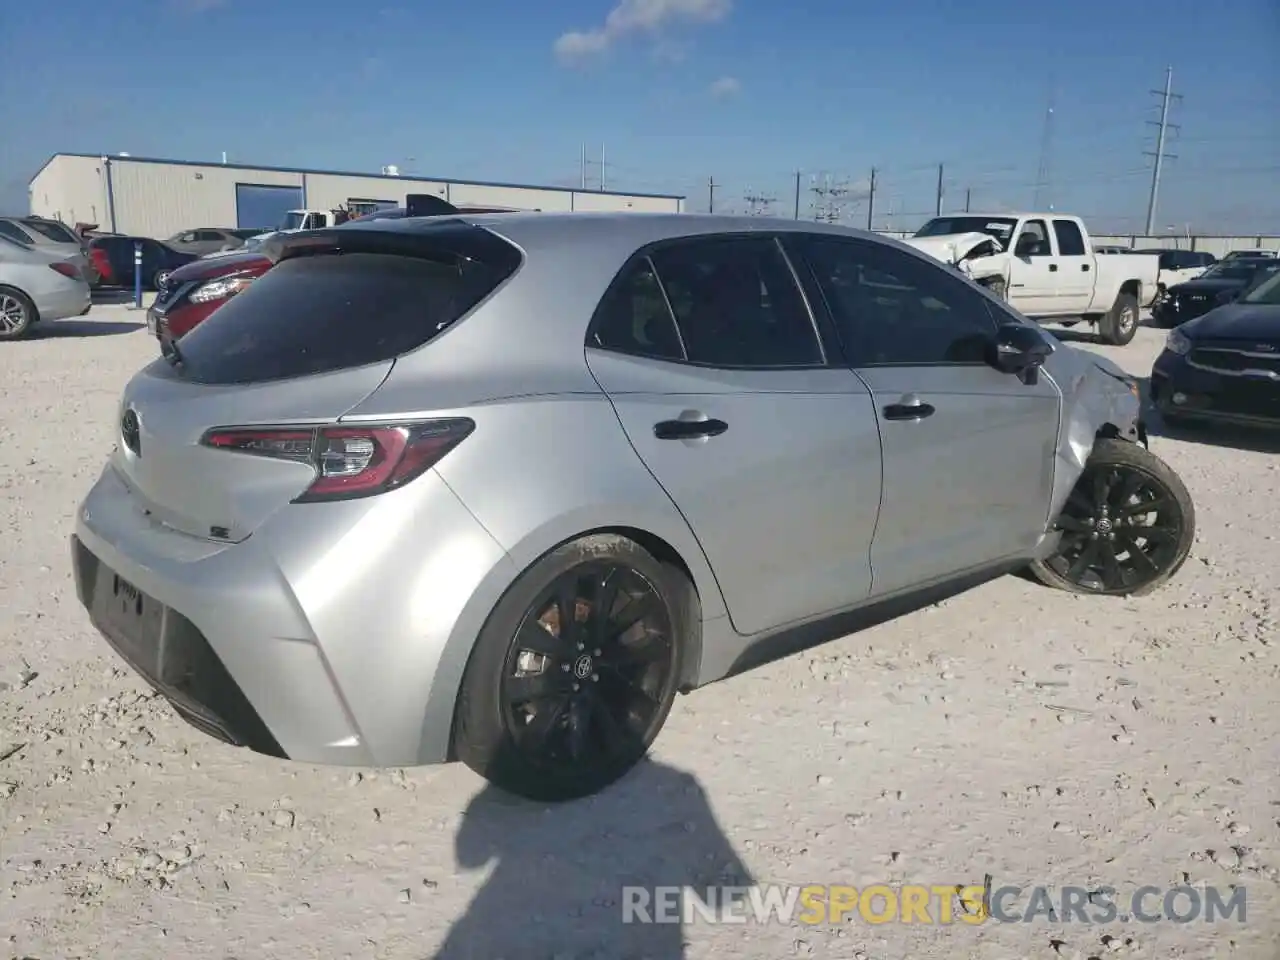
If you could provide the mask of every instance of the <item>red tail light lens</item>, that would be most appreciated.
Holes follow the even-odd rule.
[[[73,264],[66,262],[57,262],[49,265],[51,269],[60,274],[71,279],[79,279],[81,275],[78,267]]]
[[[316,471],[316,478],[306,491],[292,502],[299,503],[351,499],[377,494],[403,486],[436,464],[474,430],[474,422],[464,417],[407,424],[361,425],[312,429],[300,428],[217,428],[208,432],[200,442],[207,447],[307,464]]]
[[[90,253],[92,262],[98,273],[101,278],[108,281],[113,279],[113,273],[109,259],[105,251],[98,247],[90,247]]]

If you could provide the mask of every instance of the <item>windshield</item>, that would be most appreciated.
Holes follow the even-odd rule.
[[[1275,267],[1259,271],[1258,281],[1236,302],[1251,304],[1280,305],[1280,264]]]
[[[1233,260],[1224,260],[1212,266],[1200,275],[1200,279],[1246,281],[1250,280],[1261,265],[1255,262],[1250,262],[1253,258],[1238,258]]]
[[[995,239],[1006,249],[1018,220],[1014,218],[964,216],[958,217],[950,216],[935,218],[929,221],[914,235],[918,237],[928,237],[977,232],[985,233]]]
[[[285,215],[277,229],[282,230],[298,230],[302,228],[306,218],[306,213],[298,211],[290,211]]]

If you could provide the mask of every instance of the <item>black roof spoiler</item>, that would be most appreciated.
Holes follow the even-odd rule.
[[[415,217],[449,215],[455,215],[460,212],[457,207],[445,200],[435,195],[429,194],[407,194],[405,208],[407,217]]]

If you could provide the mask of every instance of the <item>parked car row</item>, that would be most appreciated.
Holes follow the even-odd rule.
[[[1199,279],[1170,290],[1171,309],[1161,315],[1165,325],[1173,326],[1163,351],[1153,367],[1150,382],[1150,398],[1167,422],[1224,423],[1280,427],[1280,258],[1226,258]],[[1236,268],[1252,260],[1258,263],[1248,275]]]

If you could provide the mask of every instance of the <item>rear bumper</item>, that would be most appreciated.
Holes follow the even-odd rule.
[[[287,506],[240,544],[194,538],[166,527],[148,516],[110,465],[81,506],[71,547],[79,597],[95,626],[125,661],[168,699],[183,718],[211,736],[268,755],[321,764],[376,766],[446,761],[456,682],[474,637],[509,577],[507,556],[432,472],[400,490],[364,501]]]
[[[87,282],[63,284],[56,290],[32,297],[41,320],[58,320],[78,317],[87,313],[92,304],[90,287]]]

